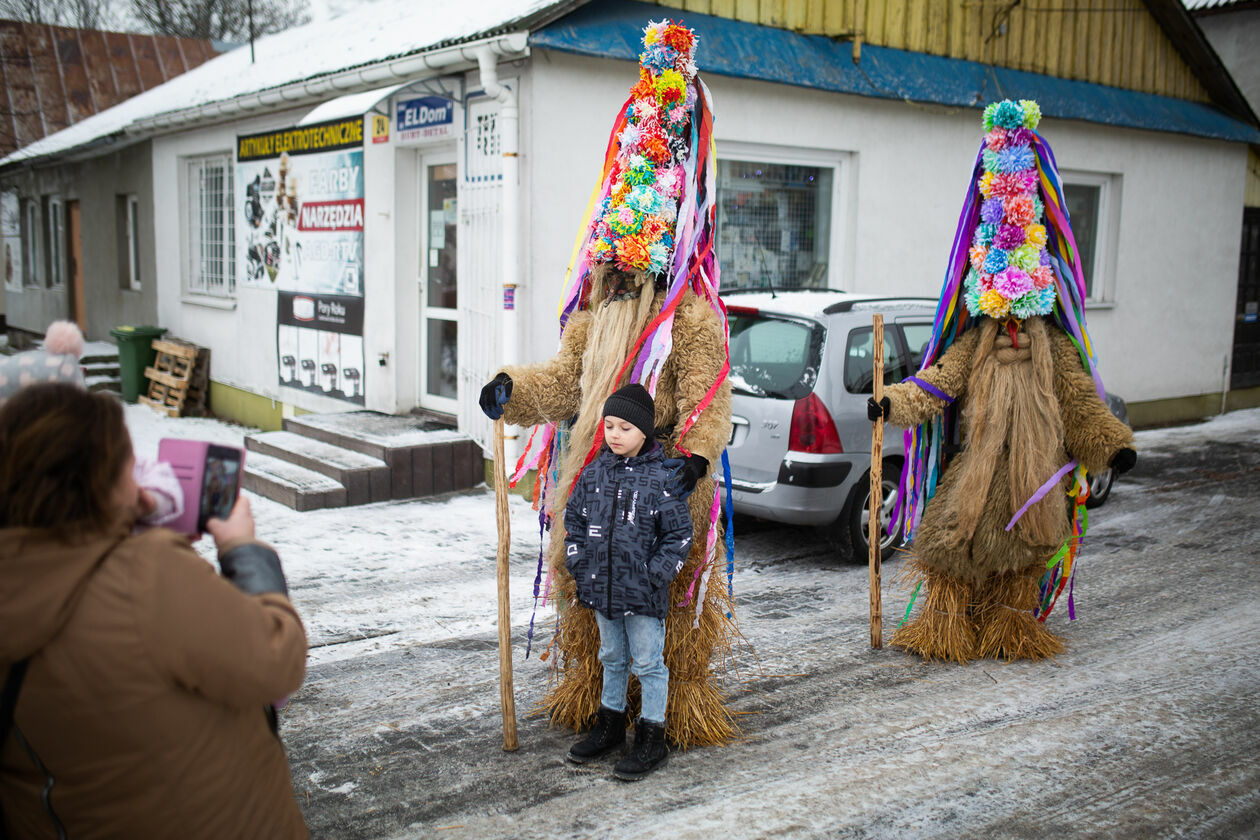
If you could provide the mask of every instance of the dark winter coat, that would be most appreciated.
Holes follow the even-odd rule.
[[[15,723],[55,782],[49,802],[69,838],[262,838],[290,840],[309,837],[294,794],[283,746],[270,730],[264,706],[297,690],[303,680],[307,642],[294,606],[279,591],[249,596],[216,572],[179,534],[159,528],[131,537],[125,529],[70,546],[46,530],[0,529],[0,679],[14,662],[31,657],[16,708]],[[41,798],[47,779],[11,732],[0,756],[0,799],[12,837],[49,838],[57,836]]]
[[[656,442],[647,453],[628,458],[616,455],[606,447],[581,475],[565,509],[566,567],[576,580],[578,600],[612,619],[632,613],[665,619],[668,612],[668,586],[684,564],[692,541],[692,524],[687,502],[666,489],[675,471],[664,463],[664,449]]]

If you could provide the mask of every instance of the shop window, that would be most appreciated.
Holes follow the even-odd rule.
[[[7,191],[0,194],[0,234],[2,234],[4,287],[11,291],[20,292],[24,283],[23,260],[24,241],[22,237],[22,208],[17,192]]]
[[[1108,263],[1109,254],[1114,253],[1114,226],[1111,221],[1117,192],[1114,177],[1084,173],[1061,173],[1064,190],[1064,198],[1084,277],[1087,301],[1100,302],[1111,300]]]
[[[30,198],[21,200],[21,228],[20,233],[22,246],[21,263],[23,270],[22,281],[24,285],[38,287],[42,282],[41,259],[42,249],[40,245],[41,233],[39,201]]]
[[[116,211],[117,249],[119,269],[119,284],[122,289],[136,291],[141,290],[140,257],[138,227],[138,196],[125,194],[116,196]]]
[[[827,288],[828,284],[832,214],[832,197],[835,171],[832,167],[737,160],[718,160],[718,243],[723,288],[772,288],[776,289]]]
[[[218,155],[209,157],[189,159],[186,163],[187,193],[187,247],[186,288],[189,293],[230,298],[235,294],[236,257],[235,252],[233,163],[230,155]]]

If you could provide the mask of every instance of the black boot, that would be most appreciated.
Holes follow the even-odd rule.
[[[648,721],[641,718],[636,722],[634,743],[629,752],[615,765],[614,776],[619,779],[630,781],[642,779],[657,769],[665,766],[668,760],[668,749],[665,742],[665,724]]]
[[[627,713],[614,711],[601,705],[596,715],[594,726],[584,739],[575,744],[567,755],[567,759],[572,763],[582,764],[605,755],[624,746],[626,738]]]

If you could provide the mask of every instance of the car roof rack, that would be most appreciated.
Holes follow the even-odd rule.
[[[939,298],[912,296],[898,296],[894,297],[875,297],[843,301],[832,304],[823,310],[824,314],[832,314],[852,311],[855,306],[869,304],[891,302],[904,302],[927,301],[935,302]]]

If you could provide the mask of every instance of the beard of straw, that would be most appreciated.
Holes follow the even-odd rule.
[[[1006,451],[1012,510],[1003,512],[1005,519],[1037,491],[1062,460],[1063,425],[1053,389],[1053,370],[1049,337],[1043,318],[1028,318],[1015,348],[1008,335],[999,334],[999,323],[986,318],[975,354],[965,413],[967,458],[960,460],[959,490],[948,499],[952,509],[948,513],[958,521],[963,538],[970,541],[982,514],[1002,455]],[[1027,510],[1015,526],[1016,534],[1025,541],[1042,545],[1060,542],[1065,534],[1062,499],[1053,491]]]

